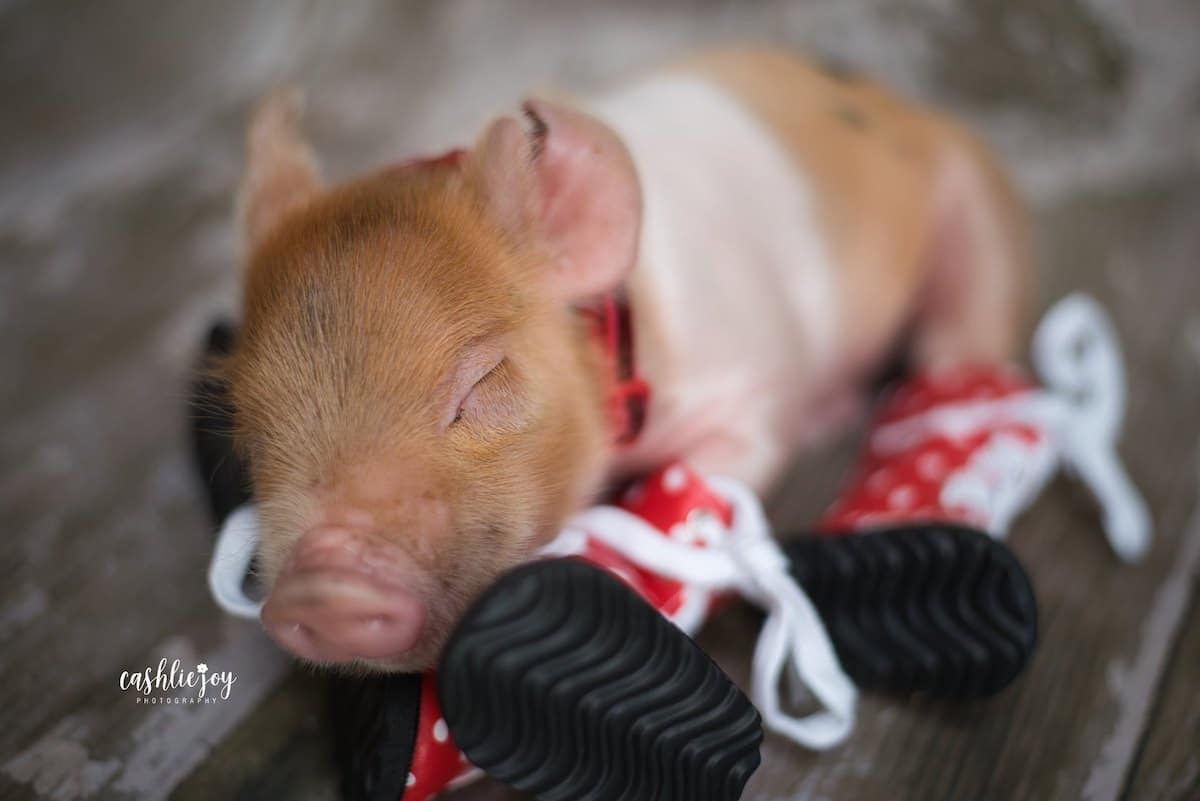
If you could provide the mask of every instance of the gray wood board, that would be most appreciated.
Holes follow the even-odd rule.
[[[0,368],[7,392],[0,393],[0,504],[6,529],[0,550],[0,798],[68,800],[90,798],[332,798],[334,791],[314,681],[294,675],[253,626],[223,620],[207,598],[202,574],[212,540],[188,463],[181,412],[190,360],[209,320],[237,304],[236,244],[229,214],[246,108],[264,88],[287,77],[310,87],[309,125],[333,175],[463,140],[490,110],[545,82],[585,86],[704,42],[763,38],[841,57],[975,121],[995,140],[1038,205],[1044,303],[1076,288],[1094,292],[1113,310],[1127,350],[1133,392],[1124,451],[1154,510],[1160,538],[1148,562],[1133,569],[1116,564],[1101,540],[1093,507],[1077,486],[1060,480],[1018,525],[1012,545],[1030,567],[1043,603],[1044,641],[1031,673],[1000,699],[963,708],[867,699],[854,741],[829,754],[810,755],[771,739],[747,798],[1185,798],[1194,781],[1195,638],[1177,639],[1195,583],[1194,525],[1198,391],[1200,214],[1194,166],[1200,162],[1198,95],[1197,6],[1187,0],[1148,0],[1135,8],[1090,0],[941,3],[672,3],[648,12],[640,2],[585,3],[268,4],[116,1],[92,8],[14,2],[0,7],[0,93],[10,124],[0,134]],[[137,706],[115,686],[121,671],[144,668],[165,655],[239,671],[233,700],[217,708]],[[854,446],[852,438],[800,464],[771,502],[773,519],[786,529],[802,528],[827,502]],[[701,642],[742,681],[756,617],[736,608],[706,631]],[[498,797],[494,785],[478,785],[461,798]]]

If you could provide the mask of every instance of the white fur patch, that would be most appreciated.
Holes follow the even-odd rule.
[[[661,437],[677,440],[678,434],[661,429],[685,425],[692,433],[732,435],[742,453],[725,466],[752,483],[789,449],[778,441],[780,417],[797,417],[834,356],[838,334],[834,267],[818,218],[814,190],[809,178],[768,129],[729,93],[699,78],[672,74],[644,81],[591,101],[588,109],[615,129],[631,151],[642,184],[645,207],[635,302],[649,302],[666,354],[647,354],[650,368],[661,358],[660,371],[671,376],[668,387],[655,386],[658,417],[650,421]]]

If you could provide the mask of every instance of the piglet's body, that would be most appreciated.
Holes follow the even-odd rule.
[[[248,260],[243,340],[228,366],[241,444],[253,471],[264,527],[261,563],[271,591],[262,620],[291,652],[315,662],[416,670],[431,665],[462,607],[499,572],[526,557],[612,479],[678,458],[766,489],[796,448],[849,415],[861,384],[906,333],[913,357],[925,365],[1006,359],[1015,345],[1027,263],[1021,216],[1000,173],[981,146],[959,127],[858,80],[821,71],[784,52],[736,51],[702,56],[602,95],[569,103],[529,101],[526,124],[502,116],[464,156],[385,170],[341,187],[322,189],[287,95],[267,99],[252,125],[241,209]],[[611,377],[580,310],[615,292],[628,298],[639,369],[653,390],[645,428],[633,446],[616,448],[605,406]]]

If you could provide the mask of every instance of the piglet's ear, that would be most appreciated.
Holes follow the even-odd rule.
[[[318,190],[319,182],[315,157],[299,126],[299,118],[302,108],[302,94],[295,87],[272,92],[260,102],[253,114],[246,141],[246,165],[238,195],[238,214],[245,254],[251,254],[284,218],[312,198]]]
[[[585,113],[556,103],[538,100],[524,103],[528,129],[512,118],[500,118],[486,130],[476,148],[471,164],[488,202],[501,224],[517,237],[529,240],[547,256],[546,284],[553,295],[567,302],[576,302],[616,288],[635,264],[641,215],[641,193],[634,165],[623,143],[609,127]]]

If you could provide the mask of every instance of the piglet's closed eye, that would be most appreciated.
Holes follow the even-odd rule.
[[[449,400],[443,411],[441,419],[444,428],[462,420],[467,415],[477,416],[481,412],[479,394],[476,390],[481,382],[499,367],[504,357],[502,346],[498,341],[490,340],[471,345],[464,351],[448,380],[449,390],[448,394]]]
[[[515,430],[525,427],[529,420],[530,401],[522,391],[517,371],[513,362],[508,359],[503,359],[476,383],[460,407],[456,417],[455,426],[487,425],[494,430]]]

